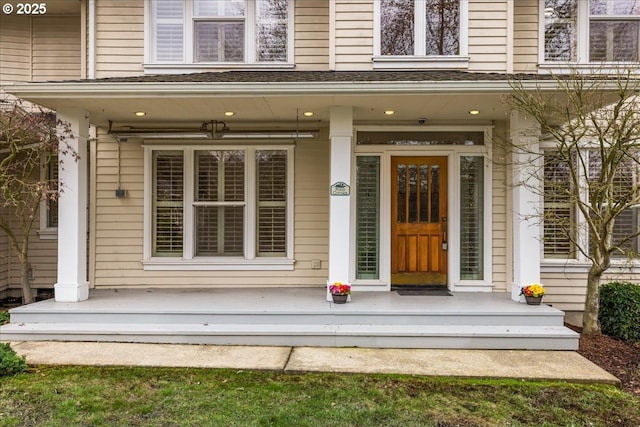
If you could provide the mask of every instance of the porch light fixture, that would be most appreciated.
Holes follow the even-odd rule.
[[[478,110],[470,110],[469,113],[471,115],[479,115],[480,113],[480,111]]]
[[[138,117],[142,117],[146,115],[146,112],[142,111],[137,111],[133,114]]]
[[[235,112],[231,111],[225,111],[224,114],[225,116],[230,117],[235,115]]]
[[[305,111],[307,112],[303,112],[303,115],[306,117],[310,117],[314,115],[314,112],[310,111]]]
[[[386,115],[394,115],[395,113],[395,111],[393,110],[385,110],[384,113]]]

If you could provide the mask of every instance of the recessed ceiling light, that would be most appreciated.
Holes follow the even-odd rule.
[[[231,111],[226,111],[225,110],[224,115],[228,117],[235,115],[235,112]]]
[[[393,110],[385,110],[384,113],[386,115],[394,115],[395,113],[395,111]]]
[[[146,115],[146,112],[142,111],[138,111],[133,114],[138,117],[142,117]]]
[[[313,116],[314,114],[315,113],[311,111],[307,111],[303,113],[304,116],[309,117]]]
[[[480,112],[479,110],[471,110],[470,109],[469,114],[473,115],[477,115],[481,113]]]

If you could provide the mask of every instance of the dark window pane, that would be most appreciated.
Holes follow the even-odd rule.
[[[460,16],[460,5],[459,0],[426,0],[426,55],[459,55]]]
[[[381,6],[380,30],[381,52],[382,55],[414,55],[414,0],[381,0]]]

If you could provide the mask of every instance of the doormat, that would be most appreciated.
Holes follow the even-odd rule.
[[[438,286],[410,286],[404,285],[396,286],[392,286],[391,290],[396,292],[402,296],[453,296],[446,287]]]

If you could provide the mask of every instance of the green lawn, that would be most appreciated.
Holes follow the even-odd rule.
[[[39,367],[17,376],[0,379],[0,426],[181,426],[185,425],[202,426],[446,426],[567,425],[607,425],[640,426],[640,399],[611,386],[495,380],[440,379],[396,375],[324,374],[291,374],[272,372],[173,368]]]

